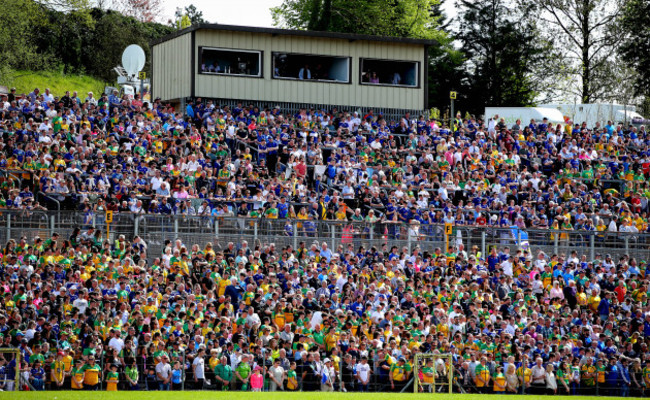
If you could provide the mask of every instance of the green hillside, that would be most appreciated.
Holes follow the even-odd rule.
[[[36,72],[26,71],[14,71],[7,82],[0,82],[0,84],[10,88],[16,86],[17,94],[28,93],[32,91],[37,87],[43,92],[47,87],[56,96],[60,96],[64,95],[66,90],[74,91],[78,91],[80,97],[84,98],[89,91],[93,91],[96,96],[102,93],[106,84],[100,80],[84,75],[66,75],[60,72],[56,72],[40,71]]]

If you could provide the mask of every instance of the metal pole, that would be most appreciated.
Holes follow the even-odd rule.
[[[451,99],[451,104],[450,123],[450,128],[452,132],[455,132],[454,127],[455,114],[454,105],[454,99]]]
[[[6,228],[7,236],[7,242],[11,237],[11,214],[7,214],[7,224]]]
[[[176,217],[174,217],[174,239],[178,239],[178,228],[179,230],[178,218]]]
[[[595,236],[593,232],[590,235],[590,257],[592,261],[595,259]]]
[[[485,230],[481,230],[481,256],[484,257],[485,257],[486,253],[486,234]]]
[[[297,234],[298,236],[297,223],[295,222],[293,222],[293,249],[295,250],[297,247]]]
[[[255,220],[254,223],[254,240],[255,244],[257,242],[258,234],[258,221],[260,220]]]
[[[15,369],[15,381],[16,379],[15,386],[15,391],[20,391],[20,381],[21,361],[21,354],[19,350],[15,353],[16,364]]]
[[[215,218],[214,221],[215,237],[219,238],[219,219],[217,218]]]
[[[335,244],[336,226],[334,225],[330,225],[331,237],[331,249],[336,249]]]
[[[628,254],[629,254],[629,238],[626,234],[624,237],[625,245],[625,253]]]
[[[183,351],[183,357],[182,366],[183,364],[182,370],[181,391],[184,391],[185,387],[185,376],[186,358],[186,354],[184,350]]]
[[[449,358],[449,367],[448,371],[449,375],[449,394],[452,394],[453,392],[453,362],[452,357],[454,357],[450,355]]]
[[[559,235],[559,231],[556,231],[556,233],[554,233],[554,253],[557,254],[558,252],[558,247]]]
[[[55,220],[55,215],[51,215],[50,220],[50,236],[52,236],[54,232]]]

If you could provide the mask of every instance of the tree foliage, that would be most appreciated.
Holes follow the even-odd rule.
[[[203,12],[199,10],[192,4],[190,4],[184,8],[184,14],[188,16],[192,25],[206,23],[209,22],[205,20],[203,16]]]
[[[650,0],[629,0],[621,15],[621,19],[618,23],[624,30],[624,38],[620,47],[620,54],[628,67],[634,69],[637,73],[633,82],[635,95],[650,98],[650,26],[649,22],[650,14]]]
[[[120,0],[119,3],[118,10],[122,12],[125,16],[129,16],[134,18],[141,22],[156,22],[162,10],[162,0]]]
[[[522,4],[531,4],[537,6],[544,25],[544,33],[547,38],[554,38],[564,50],[564,63],[571,68],[570,74],[575,77],[567,88],[580,98],[580,102],[589,103],[601,100],[612,101],[618,88],[617,81],[620,77],[612,74],[610,63],[614,62],[615,49],[620,38],[620,26],[616,22],[621,15],[625,0],[522,0]]]
[[[41,26],[45,9],[41,5],[30,0],[3,0],[3,10],[0,14],[0,78],[7,74],[10,69],[32,69],[50,61],[49,53],[39,54],[37,44],[37,33],[36,28]]]
[[[504,0],[487,0],[480,2],[469,0],[461,0],[462,10],[459,17],[460,27],[457,38],[462,44],[462,49],[468,60],[466,67],[470,76],[466,106],[473,112],[480,113],[485,106],[532,106],[539,90],[533,75],[536,63],[542,63],[548,46],[537,41],[536,28],[526,17],[528,10],[516,9]]]
[[[438,28],[436,20],[433,16],[432,10],[438,4],[438,0],[361,0],[357,1],[341,0],[285,0],[281,5],[272,9],[273,19],[276,26],[294,29],[304,29],[324,31],[387,36],[439,39],[445,35]]]

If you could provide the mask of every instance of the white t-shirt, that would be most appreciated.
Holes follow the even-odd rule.
[[[171,364],[161,362],[156,365],[156,371],[157,375],[159,374],[163,379],[167,379],[170,377],[171,373]]]
[[[367,364],[358,363],[356,366],[357,373],[361,381],[366,382],[370,381],[369,380],[370,370],[370,365],[366,363]]]
[[[193,365],[195,373],[195,377],[198,379],[204,379],[205,377],[205,372],[204,367],[205,361],[202,357],[198,357],[198,356],[193,360]]]

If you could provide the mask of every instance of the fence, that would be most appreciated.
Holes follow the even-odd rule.
[[[295,248],[303,241],[308,246],[315,242],[328,244],[333,251],[355,249],[360,246],[382,248],[382,246],[413,249],[417,245],[423,251],[433,251],[436,247],[443,250],[447,239],[450,245],[463,245],[468,252],[475,245],[485,256],[492,246],[505,247],[529,248],[534,253],[541,249],[547,253],[568,254],[574,250],[592,260],[599,254],[610,254],[614,260],[624,254],[642,260],[650,259],[650,233],[603,232],[526,229],[470,226],[454,226],[452,235],[446,235],[444,225],[438,224],[412,226],[402,223],[374,223],[360,222],[276,219],[185,215],[114,213],[113,222],[107,225],[104,214],[85,214],[81,212],[4,210],[0,214],[0,243],[5,243],[8,239],[24,237],[31,242],[37,236],[47,239],[56,231],[66,240],[76,228],[86,229],[92,226],[103,232],[102,236],[112,241],[122,234],[129,240],[138,234],[148,245],[148,256],[155,257],[161,255],[166,240],[180,239],[187,245],[213,242],[217,248],[226,246],[228,242],[248,241],[251,246],[260,243],[274,243],[279,247],[291,245]]]

